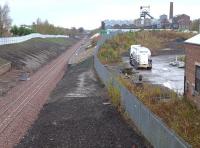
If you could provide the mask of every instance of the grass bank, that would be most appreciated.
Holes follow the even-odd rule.
[[[5,64],[8,63],[10,62],[4,59],[0,58],[0,66]]]
[[[54,43],[62,45],[66,45],[70,44],[70,40],[67,38],[36,38],[33,40],[37,41],[50,43]]]
[[[72,38],[33,38],[35,39],[31,39],[24,42],[13,44],[5,45],[1,45],[0,48],[0,58],[4,59],[11,62],[13,67],[18,69],[22,69],[25,66],[32,70],[36,70],[41,66],[46,63],[55,58],[65,51],[68,48],[77,42],[79,40]]]

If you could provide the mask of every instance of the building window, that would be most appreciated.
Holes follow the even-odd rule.
[[[200,92],[200,66],[196,66],[196,70],[195,79],[195,89],[199,94]]]

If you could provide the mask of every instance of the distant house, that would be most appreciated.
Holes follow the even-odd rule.
[[[200,107],[200,34],[197,35],[185,41],[186,57],[186,61],[185,78],[185,95],[191,100],[199,107]]]

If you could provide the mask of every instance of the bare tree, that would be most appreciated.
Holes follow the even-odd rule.
[[[3,7],[0,5],[0,36],[2,36],[6,35],[9,31],[9,30],[11,27],[12,20],[11,19],[9,15],[10,11],[9,7],[6,3]]]
[[[199,26],[200,28],[199,23],[200,25],[200,19],[195,19],[197,20],[193,20],[191,23],[190,28],[192,31],[199,31]]]

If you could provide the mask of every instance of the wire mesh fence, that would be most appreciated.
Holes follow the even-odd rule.
[[[115,34],[111,34],[104,36],[102,36],[96,47],[94,58],[94,66],[97,73],[100,78],[108,88],[110,84],[111,85],[119,90],[121,95],[121,101],[125,110],[126,111],[128,115],[135,124],[140,131],[152,145],[156,148],[191,148],[191,146],[187,143],[180,137],[170,129],[162,122],[160,118],[159,118],[150,111],[147,107],[143,105],[143,103],[138,100],[136,96],[135,96],[131,93],[122,85],[118,82],[116,77],[109,72],[104,65],[102,65],[97,56],[98,51],[100,46],[108,39],[117,33],[113,33]]]
[[[35,38],[67,38],[70,36],[60,35],[44,35],[37,33],[32,33],[34,34],[25,35],[27,36],[14,37],[10,37],[0,38],[0,45],[4,45],[11,44],[19,43]]]

